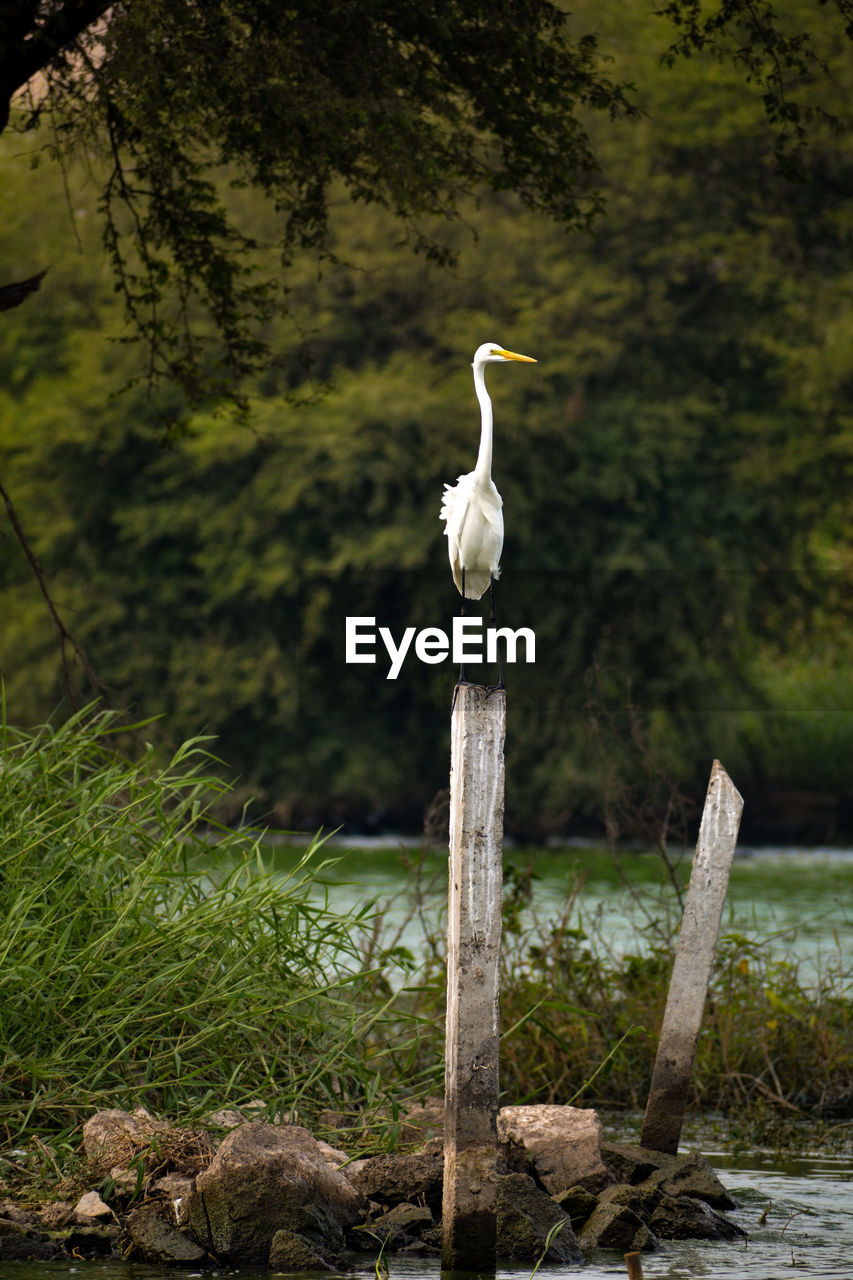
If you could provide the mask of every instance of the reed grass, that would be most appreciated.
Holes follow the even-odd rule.
[[[359,938],[370,925],[369,908],[338,915],[315,890],[324,868],[317,840],[290,876],[272,874],[259,836],[218,829],[214,859],[206,807],[220,789],[204,740],[186,742],[162,768],[150,749],[134,760],[115,747],[118,725],[109,714],[89,709],[58,727],[20,733],[3,722],[0,739],[0,1131],[10,1143],[23,1134],[68,1132],[98,1108],[141,1104],[178,1120],[259,1100],[269,1114],[314,1121],[325,1108],[387,1119],[395,1110],[394,1093],[402,1079],[411,1088],[419,1027],[392,1009],[384,970],[393,960],[379,952],[366,965]],[[225,862],[233,869],[218,877],[207,869]]]
[[[54,1150],[97,1108],[141,1105],[179,1122],[252,1103],[251,1114],[300,1120],[319,1133],[350,1127],[348,1146],[368,1150],[397,1143],[406,1101],[439,1090],[443,1059],[444,941],[415,860],[408,868],[407,891],[423,926],[425,968],[413,978],[410,958],[374,903],[337,913],[321,890],[329,861],[318,839],[289,874],[274,870],[260,834],[216,828],[208,812],[222,787],[204,739],[187,742],[162,766],[150,749],[134,757],[119,748],[119,725],[109,714],[88,709],[58,727],[21,733],[0,720],[0,1137],[11,1145],[49,1136]],[[672,892],[653,915],[637,919],[635,953],[614,955],[597,915],[581,914],[582,879],[578,877],[558,919],[540,920],[530,911],[531,874],[509,870],[504,899],[501,1060],[503,1103],[554,1102],[643,1109],[671,970],[679,912]],[[693,1077],[692,1108],[728,1111],[745,1134],[749,1120],[782,1143],[806,1120],[814,1139],[849,1137],[853,1009],[849,958],[826,956],[820,975],[803,978],[793,957],[731,931],[720,940]]]

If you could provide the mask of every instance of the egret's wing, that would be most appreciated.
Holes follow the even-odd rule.
[[[479,496],[479,509],[496,534],[503,538],[503,531],[502,500],[496,488],[492,485],[492,491],[481,490]]]
[[[465,562],[465,598],[479,599],[488,588],[492,578],[499,577],[498,561],[503,538],[502,501],[496,489],[486,493],[481,485],[476,485],[474,472],[458,477],[456,485],[446,485],[440,515],[446,523],[445,533],[448,539],[448,553],[456,587],[462,593],[462,567]],[[489,555],[488,568],[484,563],[478,547],[482,540],[483,521],[492,533],[493,553]],[[466,525],[470,518],[473,523],[466,533]],[[463,556],[463,544],[467,551]]]
[[[460,475],[456,485],[445,484],[440,516],[445,522],[445,534],[448,539],[448,554],[456,589],[462,594],[462,570],[461,539],[471,499],[473,478],[472,474]],[[466,579],[465,594],[469,596],[469,584]]]
[[[439,518],[446,522],[445,534],[452,543],[458,545],[473,491],[473,472],[458,477],[456,485],[445,484]]]

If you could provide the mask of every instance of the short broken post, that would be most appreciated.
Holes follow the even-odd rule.
[[[631,1251],[623,1255],[627,1270],[628,1280],[644,1280],[641,1257],[640,1251]]]
[[[719,761],[714,760],[686,900],[641,1137],[641,1145],[666,1154],[677,1154],[697,1044],[743,806],[742,798]]]
[[[500,965],[504,786],[505,692],[461,683],[456,689],[451,723],[450,834],[448,913],[443,1230],[442,1269],[494,1271],[496,1260],[497,1157],[497,1121],[499,1086],[499,969]]]

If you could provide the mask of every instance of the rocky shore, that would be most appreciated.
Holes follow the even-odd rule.
[[[101,1111],[82,1128],[89,1188],[83,1195],[31,1205],[9,1200],[0,1202],[0,1260],[120,1256],[177,1268],[219,1264],[265,1266],[280,1273],[366,1269],[379,1252],[426,1256],[440,1253],[443,1160],[440,1103],[410,1112],[404,1131],[414,1149],[355,1160],[296,1125],[246,1121],[234,1114],[218,1116],[219,1127],[233,1126],[218,1143],[208,1131],[178,1128],[145,1112]],[[596,1112],[557,1105],[502,1108],[498,1124],[501,1158],[498,1176],[498,1256],[501,1261],[534,1263],[539,1259],[581,1267],[594,1250],[655,1250],[669,1240],[739,1238],[745,1234],[723,1212],[736,1206],[706,1160],[698,1152],[672,1158],[637,1146],[604,1143]]]

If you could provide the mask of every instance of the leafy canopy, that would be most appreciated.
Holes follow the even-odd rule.
[[[603,74],[593,36],[570,37],[564,14],[552,4],[510,0],[489,4],[412,4],[405,0],[303,0],[291,6],[245,0],[199,4],[191,0],[136,0],[132,3],[56,6],[54,11],[96,18],[44,66],[46,91],[31,94],[29,124],[50,113],[62,145],[101,151],[102,212],[113,266],[133,321],[152,351],[152,372],[171,376],[198,394],[203,375],[218,389],[255,366],[267,353],[259,323],[267,320],[282,300],[281,270],[258,272],[257,252],[267,247],[226,211],[222,184],[253,186],[268,197],[275,212],[277,249],[284,268],[300,248],[330,256],[329,200],[336,183],[356,202],[376,203],[394,212],[413,247],[445,261],[451,256],[431,220],[455,217],[461,197],[477,188],[513,189],[531,207],[543,209],[569,226],[587,222],[601,202],[589,181],[597,165],[577,112],[582,108],[630,111],[626,91]],[[197,302],[215,323],[212,332],[199,323]],[[223,361],[215,370],[209,363],[211,350]]]
[[[0,128],[5,126],[14,94],[25,89],[27,126],[49,118],[60,151],[88,155],[99,184],[106,241],[132,326],[150,351],[148,378],[175,381],[196,400],[232,388],[269,358],[268,320],[287,306],[283,272],[300,249],[331,257],[330,200],[341,187],[356,202],[378,204],[394,213],[405,239],[416,249],[446,262],[453,252],[441,228],[472,192],[507,189],[567,227],[585,226],[602,207],[589,124],[598,115],[637,114],[630,83],[608,73],[625,34],[600,42],[601,15],[581,19],[548,0],[430,0],[298,0],[286,6],[267,0],[0,0]],[[851,0],[822,3],[813,16],[780,14],[765,0],[673,0],[660,11],[660,50],[672,59],[706,49],[742,68],[759,89],[767,113],[778,127],[777,151],[801,147],[814,114],[833,120],[814,90],[828,64],[830,43],[851,33]],[[268,196],[274,221],[260,233],[245,225],[225,198],[227,185],[251,186]],[[843,28],[827,39],[827,16],[835,8]]]

